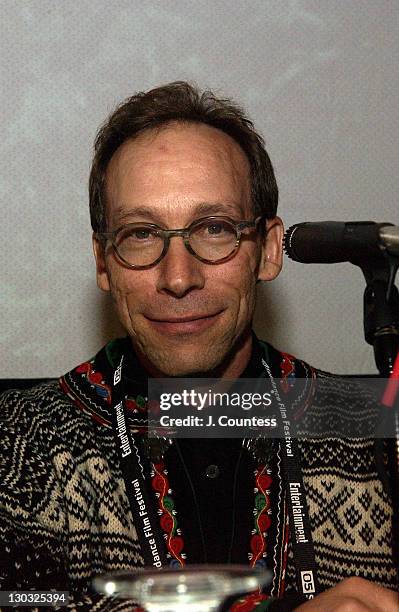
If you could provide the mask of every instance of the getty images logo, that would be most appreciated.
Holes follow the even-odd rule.
[[[307,595],[310,599],[314,597],[315,589],[313,573],[311,570],[304,570],[306,571],[301,571],[301,576],[302,590],[305,596]]]

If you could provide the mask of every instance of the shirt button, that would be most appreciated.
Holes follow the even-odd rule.
[[[217,478],[219,476],[220,472],[220,470],[218,466],[214,464],[210,464],[206,469],[205,473],[208,478],[213,479]]]

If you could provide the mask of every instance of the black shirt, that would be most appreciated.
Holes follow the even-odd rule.
[[[165,463],[168,470],[168,477],[175,501],[177,524],[181,527],[187,556],[187,563],[237,563],[247,564],[250,547],[250,539],[254,521],[254,476],[257,465],[252,455],[243,445],[243,440],[231,438],[222,439],[208,438],[195,439],[177,438],[165,454]],[[255,337],[251,357],[241,378],[257,378],[264,372],[261,362],[262,350]]]

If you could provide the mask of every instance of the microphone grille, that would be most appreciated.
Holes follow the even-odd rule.
[[[294,253],[293,245],[292,244],[293,236],[298,226],[298,224],[293,224],[295,225],[290,226],[286,231],[283,238],[283,248],[286,255],[290,258],[294,260],[296,260]]]

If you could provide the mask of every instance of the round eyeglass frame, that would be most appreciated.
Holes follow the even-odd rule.
[[[114,230],[109,232],[95,232],[94,236],[101,241],[111,241],[113,249],[118,259],[126,266],[132,269],[141,270],[150,268],[158,264],[166,255],[170,244],[170,238],[173,236],[182,236],[187,251],[201,262],[212,265],[223,263],[232,258],[236,253],[240,245],[243,230],[250,228],[257,228],[258,223],[263,217],[263,215],[251,221],[244,220],[236,222],[229,217],[221,216],[210,216],[197,219],[185,228],[173,229],[164,229],[155,224],[140,222],[131,223],[121,226]],[[236,236],[236,241],[230,253],[226,256],[217,260],[208,260],[195,253],[189,242],[190,234],[194,228],[206,221],[219,221],[227,222],[234,229]],[[162,251],[158,258],[150,264],[138,265],[132,264],[123,258],[119,252],[116,242],[117,235],[124,229],[138,227],[142,227],[144,226],[156,230],[164,242]]]

